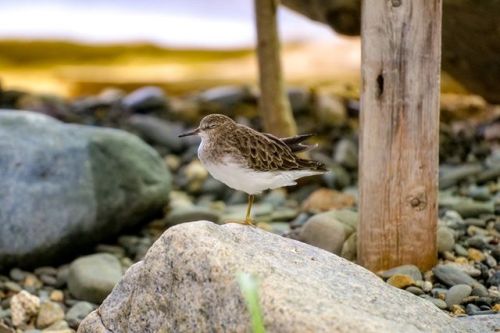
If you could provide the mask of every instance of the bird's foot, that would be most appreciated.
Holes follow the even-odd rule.
[[[251,219],[246,220],[246,219],[242,221],[240,220],[228,220],[224,221],[225,224],[232,223],[240,224],[244,225],[253,226],[251,227],[256,227],[255,223],[254,225]]]

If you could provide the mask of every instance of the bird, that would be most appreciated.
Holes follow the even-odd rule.
[[[247,126],[237,123],[227,116],[220,114],[211,114],[203,117],[197,128],[179,135],[179,137],[198,135],[201,139],[197,153],[199,159],[211,176],[233,189],[247,193],[248,197],[248,202],[244,224],[253,225],[251,217],[251,211],[255,195],[259,194],[266,190],[295,185],[297,179],[308,176],[318,175],[327,172],[325,165],[320,162],[299,157],[295,153],[304,152],[316,147],[318,145],[307,145],[302,142],[311,137],[311,134],[305,134],[283,138],[279,138],[271,134],[259,132]]]

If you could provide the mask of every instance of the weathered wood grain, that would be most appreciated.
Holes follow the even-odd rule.
[[[255,0],[255,13],[257,32],[257,50],[259,69],[259,84],[260,90],[259,109],[264,125],[265,131],[281,137],[294,136],[297,131],[296,126],[288,99],[285,91],[280,56],[280,44],[277,27],[277,14],[278,0]]]
[[[441,51],[441,0],[421,0],[417,1],[401,0],[363,0],[362,15],[362,82],[360,156],[360,223],[358,239],[358,259],[360,264],[374,271],[404,264],[414,264],[425,270],[434,266],[437,257],[436,242],[437,207],[439,101],[439,83]]]

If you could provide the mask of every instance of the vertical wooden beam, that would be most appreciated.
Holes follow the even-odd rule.
[[[280,44],[277,23],[277,18],[278,0],[255,0],[255,14],[257,33],[257,50],[259,69],[259,83],[260,89],[259,110],[266,131],[281,137],[291,136],[295,135],[297,131],[295,122],[287,95],[285,90],[280,57]]]
[[[375,271],[405,264],[414,264],[424,271],[435,265],[437,257],[436,239],[438,163],[440,63],[441,57],[441,23],[442,5],[441,0],[362,0],[362,82],[360,152],[360,222],[358,238],[358,262],[369,269]]]

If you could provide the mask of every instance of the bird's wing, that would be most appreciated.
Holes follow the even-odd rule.
[[[294,153],[312,150],[313,149],[317,147],[317,144],[311,145],[303,144],[302,142],[309,138],[313,136],[313,134],[304,134],[291,137],[282,138],[278,138],[275,136],[271,134],[266,133],[262,133],[273,140],[278,140],[282,142],[288,146],[291,150]]]
[[[281,171],[302,170],[327,171],[322,163],[306,159],[302,159],[295,155],[290,147],[284,142],[275,136],[263,134],[245,126],[238,126],[236,134],[232,136],[234,140],[239,141],[234,143],[234,147],[238,149],[241,155],[245,160],[250,168],[260,171]]]

